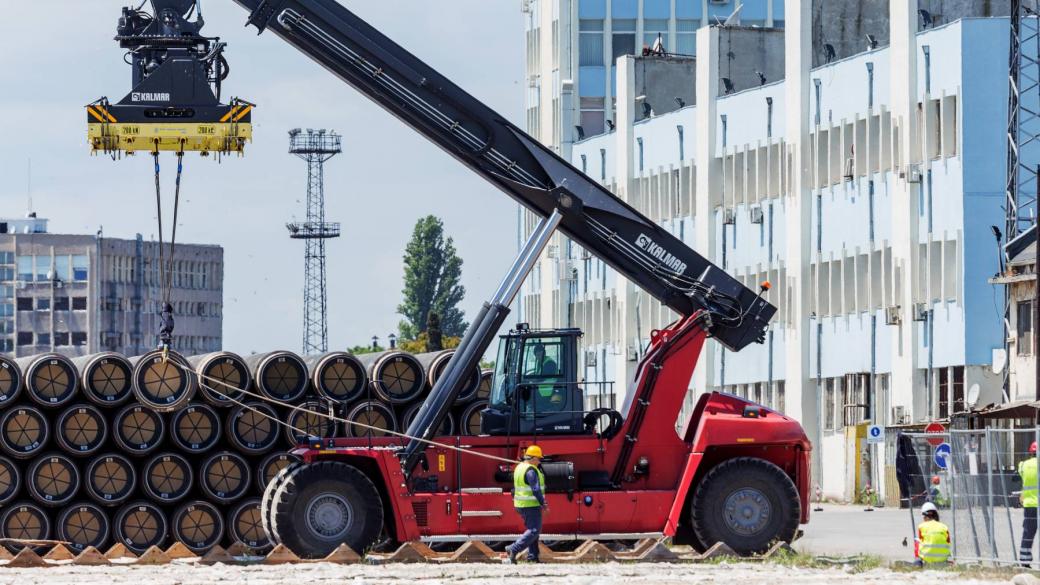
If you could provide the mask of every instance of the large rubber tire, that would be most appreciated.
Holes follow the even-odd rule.
[[[692,526],[700,542],[707,547],[722,541],[740,555],[748,555],[763,552],[776,542],[791,542],[796,535],[801,515],[800,499],[796,486],[787,474],[774,464],[761,459],[746,457],[728,460],[711,469],[695,489],[690,512]]]
[[[343,542],[358,552],[364,552],[375,543],[383,528],[383,504],[376,486],[357,468],[342,462],[321,462],[302,466],[287,478],[274,495],[272,506],[272,529],[277,541],[285,545],[302,558],[324,558]]]
[[[272,521],[272,513],[274,497],[278,490],[288,477],[298,469],[304,465],[301,461],[294,461],[284,467],[268,482],[262,493],[260,513],[261,515],[262,527],[270,542],[275,542]]]

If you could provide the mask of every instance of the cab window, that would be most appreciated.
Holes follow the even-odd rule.
[[[564,345],[559,337],[529,339],[524,343],[522,366],[522,378],[520,382],[530,390],[530,398],[523,402],[523,412],[529,415],[562,411],[567,410],[569,390],[565,377]]]

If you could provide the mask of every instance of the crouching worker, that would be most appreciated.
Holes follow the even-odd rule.
[[[543,455],[541,448],[532,444],[526,449],[523,461],[516,466],[513,477],[514,481],[513,494],[514,506],[523,519],[525,531],[518,540],[507,548],[507,563],[516,563],[517,556],[526,549],[528,562],[539,562],[539,539],[542,527],[542,510],[549,510],[544,496],[545,488],[545,478],[540,466]]]
[[[932,567],[949,563],[950,557],[950,533],[948,527],[939,521],[939,515],[937,507],[931,502],[925,502],[922,507],[923,522],[919,524],[917,538],[915,542],[915,565],[919,566]]]

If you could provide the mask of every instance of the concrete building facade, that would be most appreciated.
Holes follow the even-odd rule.
[[[18,357],[52,351],[74,357],[111,350],[133,356],[142,354],[156,347],[161,294],[157,243],[145,241],[139,234],[135,240],[105,238],[100,232],[95,235],[71,235],[47,233],[47,220],[33,216],[26,219],[0,219],[0,353]],[[172,299],[177,320],[173,348],[188,355],[219,350],[222,344],[223,279],[223,250],[218,246],[179,244],[174,271]]]
[[[706,390],[722,390],[749,397],[800,419],[815,446],[814,476],[825,496],[853,500],[868,483],[885,493],[885,450],[865,445],[865,426],[871,422],[895,429],[945,418],[969,408],[1031,396],[1002,396],[1002,375],[994,372],[994,353],[1004,346],[999,302],[1004,291],[987,281],[997,270],[998,248],[989,226],[1003,225],[1009,19],[975,17],[1008,9],[995,3],[920,2],[854,3],[787,0],[783,9],[783,32],[739,27],[707,27],[696,30],[694,74],[683,77],[695,99],[657,110],[674,89],[657,96],[639,80],[657,66],[678,72],[691,65],[668,58],[619,56],[612,67],[616,79],[613,130],[560,146],[574,164],[748,285],[773,282],[768,299],[780,309],[764,343],[734,355],[710,343],[690,384],[691,398]],[[628,383],[651,331],[666,326],[676,316],[576,245],[560,237],[534,272],[521,303],[521,317],[538,327],[575,326],[585,330],[584,372],[586,380]],[[846,47],[821,58],[821,45],[831,38],[822,12],[862,4],[882,7],[855,22],[875,28],[876,44]],[[522,213],[524,232],[535,222]],[[936,15],[925,24],[921,9]]]

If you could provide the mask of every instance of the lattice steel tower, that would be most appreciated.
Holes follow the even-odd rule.
[[[326,239],[340,237],[340,224],[325,222],[324,173],[324,163],[342,152],[341,136],[332,131],[295,129],[290,132],[290,153],[307,162],[308,169],[306,221],[287,224],[291,239],[305,239],[304,309],[302,349],[304,355],[326,352],[328,347],[327,318]]]

